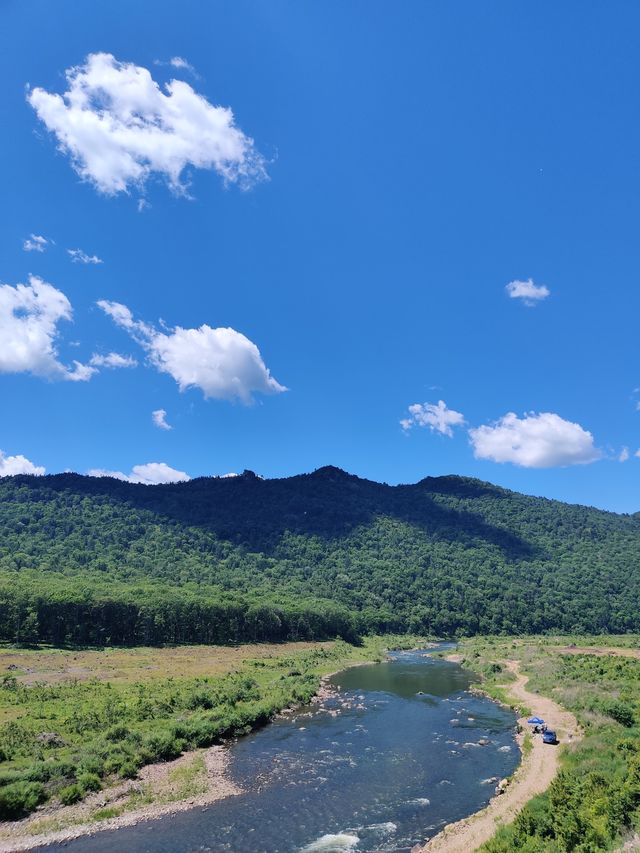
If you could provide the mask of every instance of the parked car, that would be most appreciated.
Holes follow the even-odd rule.
[[[550,744],[554,745],[558,743],[556,732],[552,730],[547,729],[543,734],[542,741],[546,744]]]

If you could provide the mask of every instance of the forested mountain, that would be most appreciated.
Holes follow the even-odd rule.
[[[9,477],[0,480],[0,638],[23,642],[129,643],[204,642],[342,636],[349,639],[366,630],[407,630],[437,634],[564,631],[640,631],[640,519],[518,494],[480,481],[457,477],[427,478],[415,484],[393,487],[358,478],[330,466],[310,474],[266,481],[249,472],[234,478],[199,478],[186,483],[149,486],[72,474]]]

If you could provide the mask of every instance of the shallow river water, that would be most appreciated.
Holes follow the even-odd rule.
[[[212,851],[247,853],[309,853],[352,850],[356,853],[403,851],[435,834],[443,825],[474,812],[488,802],[496,782],[491,779],[511,774],[520,759],[514,739],[515,715],[486,699],[468,692],[472,679],[461,667],[423,652],[396,652],[388,662],[351,668],[333,678],[339,694],[239,740],[231,749],[230,774],[245,793],[201,808],[113,832],[101,833],[64,844],[69,853],[105,853],[116,850],[131,853],[204,853]]]

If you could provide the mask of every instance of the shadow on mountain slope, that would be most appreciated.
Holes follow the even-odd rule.
[[[265,480],[248,471],[235,478],[200,478],[184,483],[149,486],[108,478],[94,478],[73,474],[61,474],[42,477],[22,476],[11,478],[16,487],[29,487],[30,501],[49,500],[52,492],[96,497],[129,505],[186,525],[199,527],[213,532],[220,538],[254,551],[271,554],[277,550],[284,532],[331,541],[347,537],[358,527],[370,524],[379,518],[390,518],[409,525],[435,541],[448,541],[470,546],[480,540],[499,548],[508,560],[527,560],[540,556],[539,549],[507,528],[487,521],[477,512],[461,503],[481,499],[503,500],[511,493],[487,483],[456,477],[427,478],[416,484],[392,486],[362,479],[329,465],[309,474],[280,479]]]

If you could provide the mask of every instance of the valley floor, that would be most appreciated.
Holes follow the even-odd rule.
[[[341,642],[249,645],[235,648],[202,646],[165,649],[35,650],[0,649],[0,808],[16,816],[0,823],[0,851],[24,850],[42,843],[126,825],[239,793],[226,774],[226,751],[221,742],[263,724],[285,708],[308,701],[317,690],[323,676],[347,666],[383,658],[385,647],[416,645],[417,638],[370,638],[360,649]],[[605,638],[583,637],[479,638],[461,641],[455,660],[482,675],[482,691],[519,710],[524,758],[505,791],[480,813],[448,827],[423,848],[426,853],[541,851],[609,851],[633,848],[640,824],[640,639],[631,635]],[[553,748],[526,734],[526,718],[532,713],[540,715],[559,733],[561,745]]]

